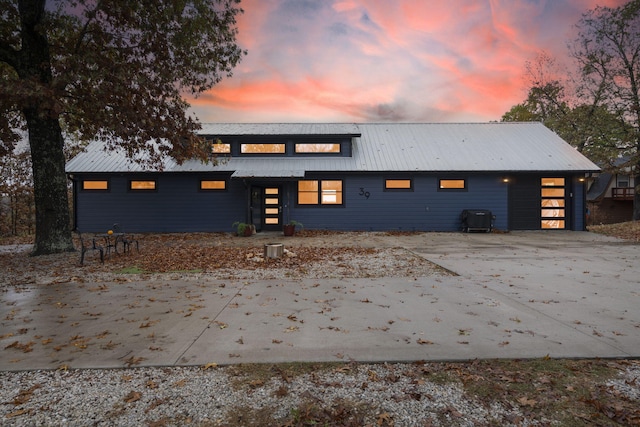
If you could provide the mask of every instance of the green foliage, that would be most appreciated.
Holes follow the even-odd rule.
[[[294,220],[290,220],[287,224],[302,229],[304,228],[304,225],[300,222]]]
[[[240,236],[244,236],[248,233],[247,230],[252,228],[252,224],[237,221],[232,224],[232,228],[236,229],[237,235]]]

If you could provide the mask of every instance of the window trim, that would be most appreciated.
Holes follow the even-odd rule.
[[[399,177],[397,178],[385,178],[383,185],[383,191],[388,192],[410,192],[414,191],[414,178],[403,178]],[[388,181],[409,181],[409,188],[401,187],[388,187]]]
[[[439,178],[438,181],[438,186],[437,191],[440,192],[467,192],[468,190],[468,180],[465,178]],[[442,185],[443,181],[462,181],[465,185],[461,188],[443,188]]]
[[[111,189],[110,180],[108,179],[82,179],[81,182],[80,186],[80,190],[83,192],[109,192]],[[105,182],[106,184],[106,188],[85,188],[84,183],[86,182]]]
[[[128,191],[131,192],[157,192],[158,188],[158,184],[157,179],[130,179],[129,182],[128,187]],[[133,188],[133,183],[135,183],[136,182],[153,182],[153,188]]]
[[[314,208],[323,207],[321,208],[330,207],[345,207],[344,192],[344,179],[305,179],[297,181],[296,196],[296,207],[306,208],[307,207]],[[340,203],[323,203],[323,189],[322,182],[335,181],[340,182]],[[307,181],[316,182],[317,184],[317,191],[309,192],[305,193],[315,193],[317,197],[316,203],[300,203],[300,191],[299,182],[305,182]]]

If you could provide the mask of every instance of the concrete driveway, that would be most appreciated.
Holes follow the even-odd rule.
[[[159,366],[298,361],[349,361],[465,360],[478,358],[593,357],[640,357],[640,245],[585,232],[513,232],[504,234],[429,233],[394,237],[385,244],[395,245],[442,266],[455,274],[417,277],[240,281],[207,279],[129,281],[102,283],[67,283],[42,286],[30,285],[7,289],[0,294],[0,370],[141,366]]]

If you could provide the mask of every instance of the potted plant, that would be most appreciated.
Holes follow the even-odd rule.
[[[243,236],[247,237],[252,235],[253,233],[254,226],[251,224],[238,221],[237,221],[232,224],[232,228],[236,228],[236,232],[238,236]]]
[[[288,223],[283,225],[283,232],[285,236],[293,236],[295,233],[296,226],[297,226],[301,229],[304,227],[302,223],[299,222],[294,220],[290,220]]]

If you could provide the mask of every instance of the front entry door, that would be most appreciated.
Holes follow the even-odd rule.
[[[263,187],[262,213],[263,229],[275,231],[282,230],[282,188],[278,186]]]
[[[513,177],[509,185],[509,230],[571,229],[570,217],[571,193],[569,185],[570,179],[563,177],[532,175],[522,175]]]

